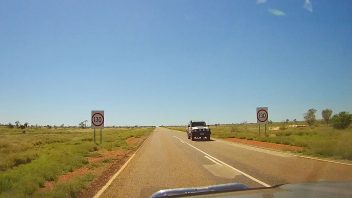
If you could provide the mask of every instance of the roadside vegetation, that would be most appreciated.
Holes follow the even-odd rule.
[[[76,197],[79,192],[102,173],[101,169],[117,158],[106,158],[96,163],[91,163],[90,158],[101,156],[103,152],[117,151],[127,153],[136,149],[140,145],[142,141],[132,141],[133,144],[127,141],[133,139],[145,139],[154,128],[106,128],[103,132],[103,142],[100,146],[93,143],[93,129],[67,128],[23,128],[10,125],[0,127],[0,197]],[[59,181],[60,176],[71,173],[75,176],[69,179],[65,178],[64,182]],[[73,174],[77,170],[93,170],[91,171],[85,171],[81,174]],[[97,142],[99,142],[99,135],[97,135]],[[101,171],[93,171],[98,168]]]
[[[322,120],[317,120],[315,115],[317,111],[314,109],[310,109],[304,114],[305,121],[289,120],[288,119],[282,122],[275,122],[269,121],[266,132],[263,124],[261,127],[261,132],[259,135],[259,128],[258,124],[249,123],[235,124],[220,124],[210,126],[212,133],[212,137],[217,138],[235,138],[280,144],[302,147],[301,153],[320,157],[328,157],[336,159],[352,160],[352,129],[351,125],[352,115],[346,112],[341,112],[332,116],[332,110],[326,109],[322,111]],[[186,126],[175,126],[166,128],[186,132]]]
[[[302,153],[316,156],[331,157],[338,159],[345,159],[352,160],[352,129],[351,127],[341,130],[330,127],[322,124],[313,128],[309,127],[290,128],[294,124],[283,122],[269,124],[267,128],[267,133],[265,137],[263,126],[262,125],[260,137],[257,124],[234,124],[226,125],[210,126],[212,133],[212,137],[219,138],[236,138],[259,141],[303,147]],[[168,128],[185,132],[185,127],[166,127]]]

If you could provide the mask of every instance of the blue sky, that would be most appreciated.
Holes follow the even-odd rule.
[[[352,16],[351,12],[352,2],[348,0],[335,1],[325,0],[256,1],[246,0],[206,0],[90,1],[26,1],[0,0],[0,123],[20,121],[32,124],[77,124],[81,121],[90,119],[90,110],[105,109],[106,125],[143,125],[184,124],[190,120],[204,120],[210,123],[233,123],[256,120],[255,112],[256,106],[268,106],[271,120],[277,121],[297,119],[302,121],[304,112],[310,108],[317,108],[319,117],[323,108],[332,108],[334,112],[345,111],[352,112]]]

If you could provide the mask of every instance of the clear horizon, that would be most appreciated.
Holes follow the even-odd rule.
[[[78,1],[34,1],[0,1],[0,8],[0,102],[0,123],[28,122],[34,125],[75,125],[84,120],[90,121],[90,110],[100,109],[105,111],[105,125],[184,125],[190,120],[203,120],[209,123],[236,123],[256,121],[256,106],[269,106],[269,119],[274,121],[303,120],[304,113],[311,108],[317,109],[317,117],[321,119],[321,109],[330,108],[336,113],[343,111],[352,112],[352,26],[351,1],[345,0],[336,2],[328,1],[292,1],[266,0],[210,1],[188,0],[166,1],[158,0],[145,2],[133,1]]]

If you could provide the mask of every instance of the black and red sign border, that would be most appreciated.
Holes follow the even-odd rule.
[[[92,120],[92,124],[97,127],[99,127],[103,125],[104,123],[104,115],[103,117],[102,113],[97,112],[93,114],[91,118]],[[101,124],[100,125],[96,125],[93,121],[93,117],[97,114],[100,115],[102,118],[103,119]]]
[[[269,118],[268,113],[269,112],[265,109],[259,109],[257,113],[257,120],[260,122],[267,122],[268,120],[268,116]],[[263,111],[265,112],[267,116],[266,115],[266,120],[262,121],[259,119],[259,114],[262,110]]]

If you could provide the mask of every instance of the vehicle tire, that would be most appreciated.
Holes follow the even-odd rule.
[[[192,141],[195,141],[195,137],[192,133],[191,136]]]

